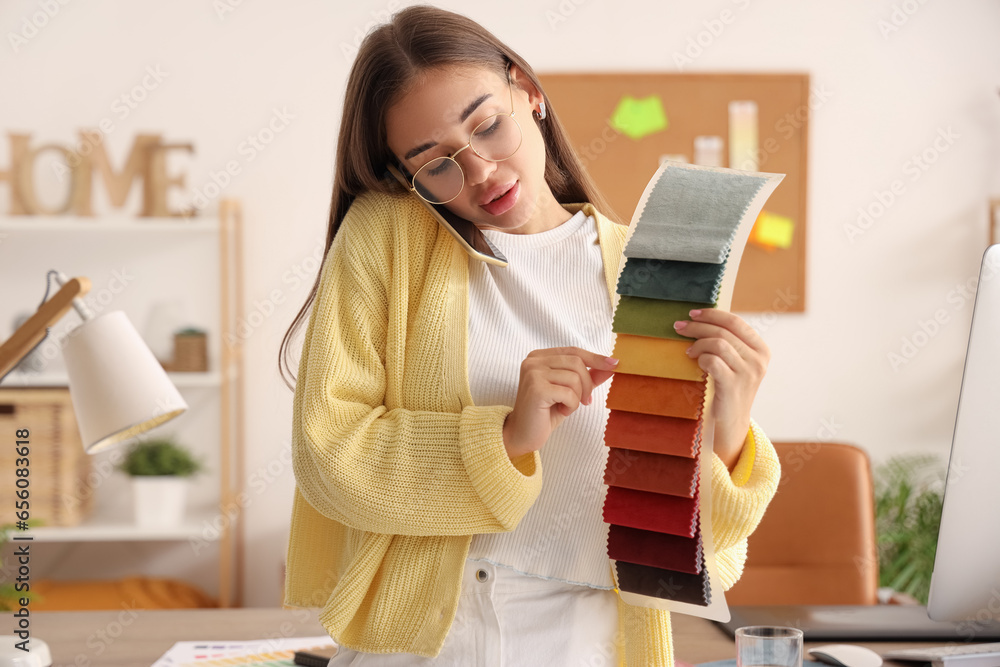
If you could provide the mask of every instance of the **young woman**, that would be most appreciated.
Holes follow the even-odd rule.
[[[296,482],[286,576],[285,603],[321,607],[320,620],[342,649],[329,665],[672,665],[669,613],[625,604],[615,590],[606,551],[607,526],[602,520],[607,381],[613,373],[612,298],[626,227],[607,218],[609,208],[582,167],[532,68],[515,52],[469,18],[432,7],[413,5],[365,37],[350,73],[339,135],[326,255],[315,286],[282,343],[280,362],[287,363],[288,343],[312,303],[294,393],[293,453]],[[716,380],[712,523],[720,573],[727,590],[741,574],[747,542],[777,487],[780,469],[772,445],[750,417],[750,408],[768,363],[769,349],[751,327],[731,313],[706,308],[681,327],[694,340],[689,353]],[[510,265],[502,268],[470,257],[423,207],[417,197],[439,202],[474,225],[507,256]],[[409,192],[385,173],[389,163],[407,176]]]

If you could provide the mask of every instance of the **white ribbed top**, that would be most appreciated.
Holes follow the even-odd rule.
[[[483,232],[509,260],[505,268],[470,259],[469,320],[469,376],[472,399],[478,405],[515,405],[521,363],[531,350],[574,345],[602,355],[611,355],[613,347],[612,308],[606,284],[595,219],[580,211],[558,227],[536,234],[514,234],[493,230]],[[602,441],[607,416],[606,399],[609,381],[595,388],[592,404],[581,406],[561,423],[540,451],[544,483],[539,496],[514,531],[473,535],[468,558],[483,559],[527,574],[605,589],[613,588],[606,548],[608,529],[601,516],[606,489],[602,480],[608,452]]]

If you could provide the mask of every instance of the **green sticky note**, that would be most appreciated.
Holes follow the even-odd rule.
[[[664,130],[668,127],[668,120],[661,101],[659,97],[654,94],[642,99],[637,99],[630,96],[624,96],[619,102],[611,116],[610,123],[613,128],[633,139],[639,139],[643,137]]]

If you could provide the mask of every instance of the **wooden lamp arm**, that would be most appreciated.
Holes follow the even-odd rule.
[[[0,380],[26,355],[42,340],[46,333],[46,329],[56,323],[73,305],[73,299],[84,295],[90,291],[91,283],[86,277],[74,277],[66,282],[57,293],[48,300],[0,346]]]

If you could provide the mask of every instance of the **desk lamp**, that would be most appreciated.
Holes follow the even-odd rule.
[[[72,305],[84,322],[68,333],[61,346],[67,370],[70,395],[85,450],[90,454],[113,447],[166,422],[189,409],[156,358],[122,311],[113,311],[96,316],[80,297],[90,291],[90,281],[84,277],[69,279],[61,272],[51,271],[61,288],[51,299],[43,301],[39,309],[0,346],[0,381],[26,355],[45,338],[48,328],[60,319]]]

